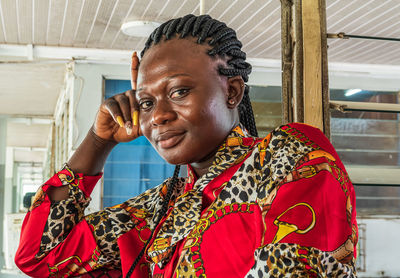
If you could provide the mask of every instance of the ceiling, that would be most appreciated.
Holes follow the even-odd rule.
[[[143,48],[145,39],[125,36],[119,29],[122,24],[130,20],[148,20],[161,22],[190,13],[199,14],[200,5],[198,0],[40,0],[0,0],[0,44],[25,44],[111,49],[139,50]],[[280,0],[215,0],[217,1],[205,0],[205,13],[223,21],[236,30],[249,57],[280,59]],[[326,0],[328,33],[344,32],[349,34],[400,38],[400,0],[377,1],[373,0]],[[355,63],[400,64],[400,51],[396,51],[399,43],[393,42],[371,41],[352,39],[350,40],[330,40],[329,57],[331,61],[350,62]]]
[[[132,20],[148,20],[161,22],[190,13],[199,14],[200,0],[0,0],[0,114],[11,115],[15,117],[51,117],[54,113],[57,99],[63,87],[65,61],[52,61],[40,59],[29,60],[29,47],[26,58],[14,57],[2,50],[1,46],[17,45],[24,46],[29,45],[114,50],[142,50],[145,39],[125,36],[120,30],[122,23]],[[225,22],[236,31],[244,46],[244,50],[250,58],[267,59],[280,59],[280,0],[275,0],[205,0],[205,13]],[[400,0],[326,0],[327,12],[327,28],[330,33],[344,32],[349,34],[400,38]],[[392,65],[400,65],[400,42],[387,42],[372,40],[348,39],[350,40],[329,39],[328,62],[362,63]],[[8,145],[40,147],[44,146],[48,136],[42,124],[32,124],[24,129],[21,123],[12,123],[8,131]]]
[[[54,114],[55,107],[58,96],[63,86],[65,68],[65,64],[52,64],[28,63],[22,64],[20,63],[0,64],[0,108],[1,114],[14,115],[22,115],[49,116]]]

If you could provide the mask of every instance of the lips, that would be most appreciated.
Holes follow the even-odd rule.
[[[156,141],[157,145],[164,149],[168,149],[173,147],[180,143],[183,139],[186,133],[183,131],[164,131],[166,132],[159,133],[156,137]]]

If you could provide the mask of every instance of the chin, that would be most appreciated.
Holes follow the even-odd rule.
[[[161,151],[157,150],[157,151],[159,154],[167,163],[175,165],[185,165],[191,163],[190,160],[186,159],[182,156],[181,152],[180,154],[167,152],[165,150]]]

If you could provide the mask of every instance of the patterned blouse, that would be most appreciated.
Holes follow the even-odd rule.
[[[355,266],[355,250],[358,236],[355,205],[355,193],[345,169],[333,147],[322,133],[314,127],[297,123],[280,126],[264,138],[251,137],[239,126],[235,128],[220,147],[213,163],[206,174],[198,178],[188,165],[188,178],[180,178],[174,190],[167,213],[156,228],[153,220],[157,219],[169,180],[121,204],[84,217],[84,210],[90,199],[90,194],[100,176],[86,176],[73,172],[66,167],[41,186],[23,224],[20,243],[15,260],[21,270],[32,277],[120,277],[125,275],[154,229],[154,234],[143,257],[134,270],[132,277],[356,277]],[[52,203],[46,193],[50,186],[69,185],[69,199]]]

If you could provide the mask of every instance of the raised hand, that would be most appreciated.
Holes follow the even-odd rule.
[[[139,112],[138,105],[135,98],[135,94],[139,61],[135,51],[132,56],[131,71],[131,82],[132,90],[119,94],[105,100],[100,108],[93,126],[93,130],[97,136],[103,139],[118,142],[127,142],[133,140],[141,135],[138,120]]]

